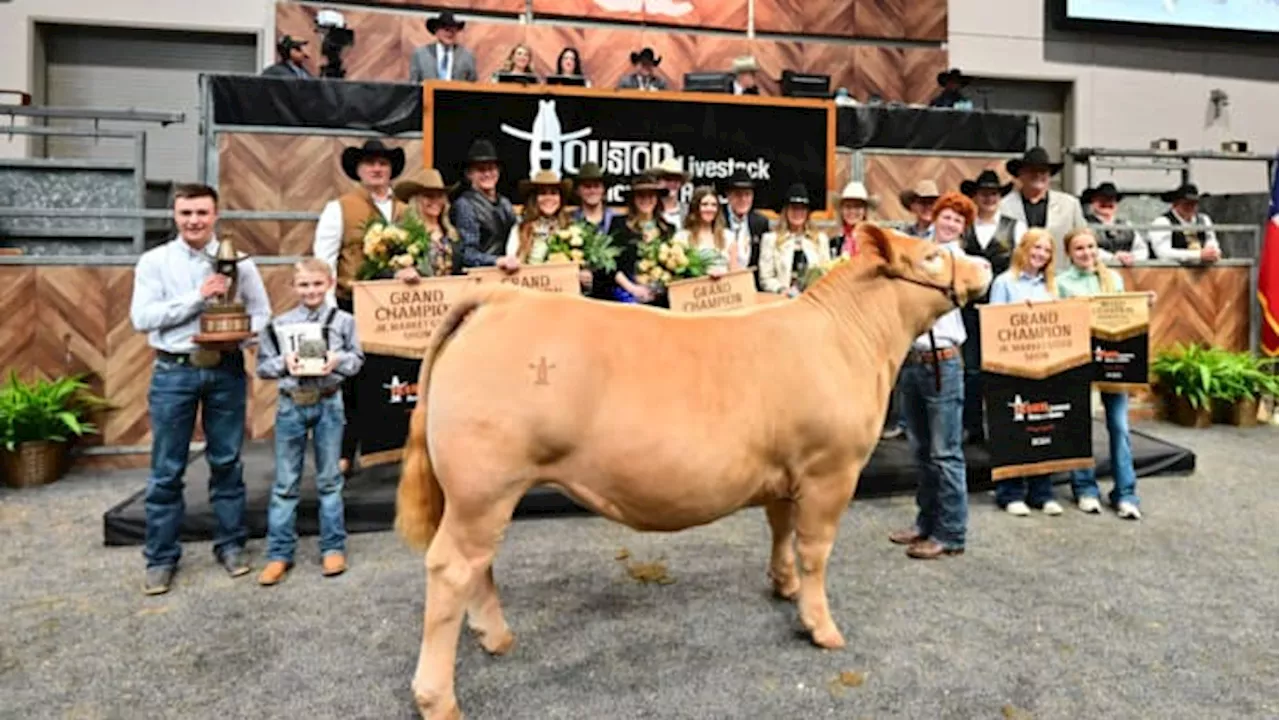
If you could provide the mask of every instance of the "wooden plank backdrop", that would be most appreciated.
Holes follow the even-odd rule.
[[[917,182],[924,179],[933,179],[940,191],[959,190],[960,183],[965,179],[973,179],[984,169],[993,169],[1000,175],[1002,183],[1010,181],[1004,168],[1005,160],[996,158],[941,157],[933,156],[877,155],[869,153],[864,156],[864,181],[870,193],[878,195],[880,202],[876,217],[888,220],[911,220],[913,215],[899,202],[900,191],[911,187]]]
[[[610,88],[631,71],[629,53],[650,46],[662,59],[659,72],[675,90],[682,85],[685,72],[728,70],[734,57],[752,53],[762,67],[761,80],[765,92],[776,94],[783,69],[831,75],[833,88],[844,87],[858,99],[875,92],[887,101],[928,102],[937,92],[936,75],[947,67],[947,52],[939,48],[906,49],[887,46],[824,42],[819,38],[802,43],[736,35],[677,32],[645,26],[585,27],[472,20],[460,36],[460,43],[476,54],[478,79],[485,82],[502,66],[514,45],[523,44],[531,47],[536,71],[541,77],[551,73],[560,51],[567,46],[578,49],[586,75],[596,88]],[[348,79],[394,82],[407,82],[409,57],[416,48],[434,41],[424,26],[425,16],[385,12],[372,9],[343,11],[348,24],[357,34],[357,42],[344,56]],[[318,71],[318,38],[314,29],[315,6],[280,1],[276,6],[277,32],[313,41],[309,70]]]
[[[542,16],[553,17],[644,23],[648,25],[665,25],[746,31],[748,23],[748,0],[673,0],[661,3],[643,2],[636,0],[624,3],[617,0],[532,0],[532,10],[535,23]]]
[[[946,39],[947,17],[947,0],[830,0],[823,2],[808,0],[754,0],[754,27],[757,32],[762,32],[866,38],[929,40],[942,41]]]

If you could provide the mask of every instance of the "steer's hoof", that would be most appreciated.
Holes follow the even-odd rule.
[[[845,647],[845,641],[841,633],[833,624],[827,627],[816,629],[811,632],[811,637],[814,644],[825,649],[840,649]]]
[[[508,629],[498,633],[491,634],[481,633],[479,636],[479,640],[482,647],[489,653],[496,656],[501,656],[507,654],[513,647],[515,643],[515,635]]]
[[[451,697],[446,700],[436,693],[418,691],[415,687],[414,692],[415,703],[423,720],[462,720],[463,716],[457,705],[455,698]]]
[[[790,601],[795,599],[799,593],[800,585],[798,578],[793,577],[788,580],[781,581],[775,580],[773,584],[775,596],[781,599]]]

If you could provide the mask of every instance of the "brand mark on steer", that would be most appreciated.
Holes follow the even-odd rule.
[[[548,364],[544,355],[537,364],[530,363],[528,367],[536,371],[535,385],[549,385],[548,370],[557,367],[553,364]]]

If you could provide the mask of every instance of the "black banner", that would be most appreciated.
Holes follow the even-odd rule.
[[[1028,146],[1028,127],[1030,116],[1025,114],[979,112],[946,108],[926,108],[879,105],[866,105],[853,108],[840,108],[838,137],[840,146],[852,148],[885,148],[1004,152],[1021,155]]]
[[[983,384],[989,432],[991,438],[990,449],[993,479],[997,480],[1064,470],[1092,463],[1090,385],[1095,371],[1092,364],[1085,364],[1042,379],[1032,379],[984,371]],[[1090,459],[1080,463],[1081,457]]]
[[[358,416],[355,420],[359,434],[361,461],[366,465],[398,459],[398,452],[404,447],[408,433],[410,416],[417,403],[417,384],[422,361],[386,355],[366,354],[365,362],[356,382]]]
[[[1102,385],[1145,386],[1149,381],[1149,334],[1145,332],[1139,335],[1120,341],[1105,340],[1095,336],[1091,338],[1095,372],[1094,381]]]
[[[249,125],[371,130],[391,135],[422,130],[422,95],[420,86],[407,84],[241,76],[208,76],[215,123],[223,125]]]
[[[755,207],[779,210],[789,184],[799,182],[806,185],[814,210],[824,210],[834,177],[834,105],[820,101],[779,101],[777,105],[733,101],[732,96],[647,93],[624,96],[606,90],[444,87],[429,83],[424,87],[429,161],[450,180],[460,179],[469,147],[477,137],[493,141],[503,162],[499,191],[518,204],[517,182],[530,176],[531,168],[551,169],[571,178],[585,161],[600,163],[606,176],[606,202],[620,205],[632,176],[673,156],[692,177],[681,192],[687,201],[695,185],[711,184],[723,192],[725,180],[737,169],[745,169],[757,183]]]

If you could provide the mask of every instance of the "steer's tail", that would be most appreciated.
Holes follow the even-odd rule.
[[[432,469],[427,442],[428,421],[427,410],[431,370],[440,351],[469,315],[488,301],[495,293],[487,288],[482,288],[458,302],[451,308],[434,334],[424,355],[417,387],[417,404],[411,416],[409,432],[402,458],[402,468],[397,494],[395,528],[405,542],[413,548],[425,551],[429,546],[439,526],[445,508],[445,497],[439,482]]]

